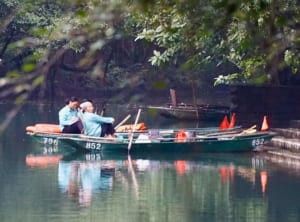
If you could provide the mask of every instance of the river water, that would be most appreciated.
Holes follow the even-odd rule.
[[[57,123],[57,116],[59,105],[27,104],[10,124],[0,141],[0,222],[43,222],[109,221],[151,222],[162,221],[178,222],[189,221],[256,221],[300,221],[300,172],[297,164],[280,162],[271,162],[259,154],[255,153],[237,154],[224,154],[174,155],[162,156],[158,155],[145,157],[139,156],[103,156],[99,153],[89,154],[78,154],[62,151],[61,147],[40,145],[27,136],[24,129],[29,125],[42,122]],[[169,122],[158,116],[149,115],[144,109],[141,119],[149,127],[186,127],[199,126],[199,123]],[[130,110],[125,107],[107,107],[108,116],[113,110],[116,122],[120,121],[129,113],[135,114],[137,110]],[[216,125],[217,123],[200,123],[200,126]],[[9,107],[2,103],[0,107],[3,112]],[[133,117],[129,123],[135,122]]]

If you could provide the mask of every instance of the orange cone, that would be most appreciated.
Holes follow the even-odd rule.
[[[267,116],[265,115],[263,119],[262,128],[261,126],[261,131],[267,131],[269,128],[268,119],[267,121]]]
[[[233,113],[231,117],[231,118],[228,128],[233,128],[235,126],[236,120],[236,113]]]
[[[227,115],[225,115],[222,122],[221,123],[219,127],[220,130],[223,130],[228,129],[229,125],[229,124],[228,120]]]

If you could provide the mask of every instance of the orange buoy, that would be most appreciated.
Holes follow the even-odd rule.
[[[229,125],[228,119],[227,115],[225,115],[222,122],[221,123],[219,127],[220,130],[223,130],[228,129]]]
[[[266,114],[263,119],[262,128],[261,126],[261,131],[267,131],[269,128],[268,120]]]
[[[236,120],[236,113],[233,113],[231,117],[231,118],[228,128],[233,128],[235,126]]]

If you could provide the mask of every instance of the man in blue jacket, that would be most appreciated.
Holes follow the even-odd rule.
[[[68,100],[66,105],[59,111],[59,124],[62,131],[62,133],[71,133],[78,134],[82,133],[83,129],[83,126],[81,120],[80,120],[78,111],[79,105],[79,101],[76,97],[72,97],[72,98]]]
[[[82,118],[84,129],[84,131],[85,135],[92,136],[104,137],[105,136],[113,137],[113,135],[115,131],[112,125],[114,123],[115,119],[112,117],[104,117],[94,113],[94,106],[92,102],[88,101],[81,104],[80,105],[81,110],[82,108],[83,115],[82,113]]]

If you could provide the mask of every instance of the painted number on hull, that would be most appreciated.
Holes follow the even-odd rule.
[[[58,140],[56,139],[45,137],[43,139],[43,144],[53,145],[57,145],[58,144]]]
[[[57,152],[58,152],[58,146],[52,146],[54,147],[51,146],[49,147],[44,147],[43,150],[43,154],[51,154]]]
[[[101,143],[87,142],[86,145],[86,149],[97,150],[101,150]]]
[[[261,139],[256,139],[252,140],[252,146],[254,147],[259,146],[264,144],[264,138],[259,138]]]

